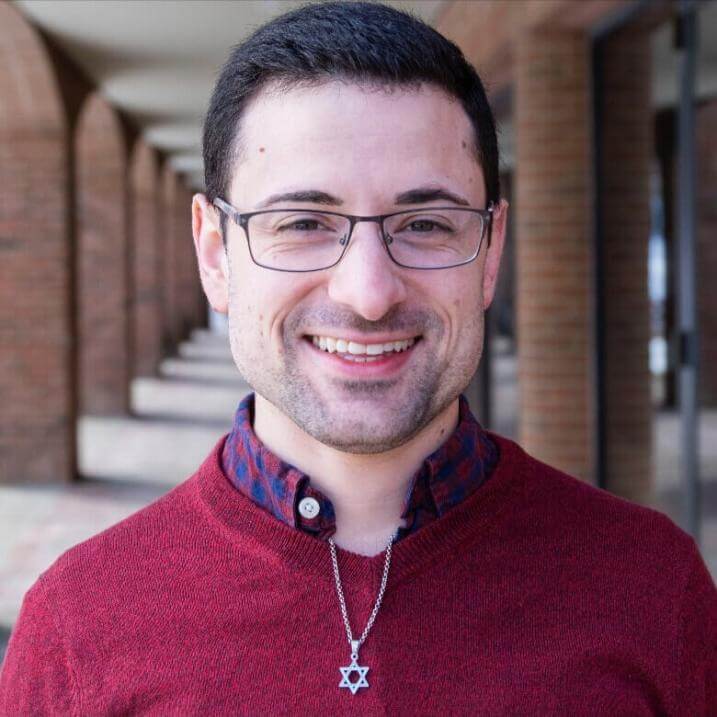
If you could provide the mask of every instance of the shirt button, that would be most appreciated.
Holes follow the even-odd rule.
[[[298,509],[301,516],[307,519],[311,519],[317,516],[320,511],[320,506],[318,501],[312,497],[305,497],[299,502]]]

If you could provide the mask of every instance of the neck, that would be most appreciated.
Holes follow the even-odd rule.
[[[296,425],[291,419],[260,395],[255,395],[254,429],[257,436],[269,450],[311,477],[311,483],[331,500],[336,513],[336,532],[333,539],[339,547],[364,555],[374,555],[383,551],[391,536],[402,524],[401,515],[411,479],[427,456],[434,452],[454,431],[458,422],[458,399],[453,402],[414,437],[404,444],[387,452],[376,454],[356,454],[346,453],[320,443]]]

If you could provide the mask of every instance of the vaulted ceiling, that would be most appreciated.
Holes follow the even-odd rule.
[[[16,5],[35,24],[42,28],[96,84],[106,98],[134,121],[150,144],[167,153],[173,166],[187,175],[193,186],[203,186],[200,140],[203,118],[215,79],[232,46],[238,43],[256,28],[274,16],[305,3],[292,0],[106,0],[91,2],[84,0],[16,0]],[[445,0],[396,0],[387,4],[408,10],[430,23],[435,20]]]
[[[215,79],[231,48],[264,22],[281,13],[304,4],[304,0],[13,0],[22,12],[45,32],[97,85],[104,96],[133,120],[150,144],[166,153],[175,169],[185,174],[192,185],[201,189],[203,182],[200,139],[203,118]],[[674,106],[678,97],[678,56],[674,46],[674,28],[666,22],[653,32],[653,101],[656,107]],[[697,96],[703,98],[717,95],[717,0],[700,3],[699,61],[697,71]],[[409,11],[435,25],[452,0],[388,0],[387,4]],[[514,162],[514,131],[509,117],[500,117],[502,164],[509,168]]]

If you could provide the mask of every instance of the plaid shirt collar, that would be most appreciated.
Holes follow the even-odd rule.
[[[224,445],[222,456],[223,468],[228,478],[237,489],[261,507],[288,525],[326,539],[335,533],[335,512],[331,501],[311,485],[309,476],[283,461],[264,446],[253,431],[254,394],[249,394],[239,404],[233,427]],[[439,517],[473,493],[488,479],[499,458],[497,446],[480,425],[471,412],[466,398],[461,396],[459,402],[459,421],[456,429],[446,442],[425,459],[421,467],[411,480],[402,515],[406,524],[398,533],[399,540]],[[313,518],[302,517],[298,505],[306,497],[315,498],[320,508]]]

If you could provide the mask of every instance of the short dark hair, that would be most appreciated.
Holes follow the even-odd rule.
[[[280,16],[259,28],[246,40],[234,48],[221,72],[213,92],[204,125],[203,148],[206,193],[210,203],[217,197],[225,198],[232,178],[231,171],[239,150],[239,124],[248,102],[270,83],[280,83],[284,87],[326,82],[335,79],[382,85],[417,85],[424,82],[437,86],[460,102],[473,126],[476,155],[485,177],[487,201],[497,202],[499,198],[498,150],[494,118],[480,77],[457,46],[421,20],[405,12],[374,2],[342,2],[310,4]]]

